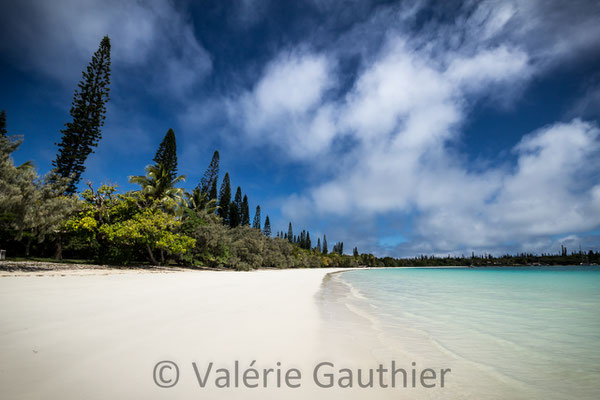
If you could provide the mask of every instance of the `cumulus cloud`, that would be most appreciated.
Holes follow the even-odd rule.
[[[420,233],[432,239],[446,238],[448,249],[466,245],[481,247],[541,238],[568,232],[583,232],[596,228],[600,223],[600,199],[598,195],[600,184],[589,185],[589,176],[595,169],[594,162],[600,148],[598,128],[590,124],[575,120],[569,123],[559,123],[525,136],[514,149],[518,157],[514,171],[487,171],[478,177],[481,185],[465,186],[472,183],[473,179],[447,182],[440,180],[437,184],[442,187],[452,185],[450,190],[469,193],[467,198],[447,198],[425,209],[419,224]],[[485,188],[484,182],[493,182],[488,196],[470,196]],[[495,175],[491,180],[490,173]]]
[[[232,121],[238,117],[242,129],[256,144],[265,143],[281,148],[292,157],[301,159],[312,156],[327,148],[335,133],[333,122],[335,110],[324,103],[328,92],[334,83],[332,76],[334,66],[325,56],[302,51],[295,52],[284,52],[267,65],[262,76],[253,88],[228,103]]]

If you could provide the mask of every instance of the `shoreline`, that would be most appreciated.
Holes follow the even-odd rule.
[[[79,275],[102,275],[126,273],[166,273],[189,272],[247,272],[270,271],[297,270],[321,270],[336,273],[347,270],[368,269],[364,267],[344,268],[331,267],[333,268],[308,268],[304,267],[292,268],[262,268],[245,271],[239,271],[227,268],[194,267],[178,266],[156,266],[146,265],[124,266],[93,264],[69,263],[37,261],[16,261],[4,260],[0,262],[0,277],[25,276],[56,276]]]
[[[353,270],[386,269],[476,269],[501,268],[561,267],[581,267],[594,266],[597,264],[563,265],[501,265],[467,266],[446,265],[432,266],[372,267],[365,266],[353,267],[331,267],[309,268],[305,267],[289,268],[261,268],[248,271],[238,271],[227,268],[195,267],[179,266],[162,266],[142,265],[128,266],[93,264],[70,262],[25,260],[1,260],[0,265],[0,277],[35,276],[41,277],[46,276],[91,275],[97,274],[102,275],[126,273],[166,273],[189,272],[244,272],[294,270],[321,270],[328,271],[333,274]]]

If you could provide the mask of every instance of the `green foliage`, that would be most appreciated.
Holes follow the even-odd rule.
[[[95,254],[99,260],[126,264],[144,255],[154,264],[164,264],[170,258],[178,260],[189,252],[195,245],[195,239],[178,232],[182,223],[181,219],[163,210],[163,203],[157,200],[151,202],[143,192],[130,192],[123,194],[115,194],[117,187],[103,185],[95,192],[92,187],[82,193],[82,199],[78,212],[65,223],[65,229],[75,235],[78,241],[84,240],[99,251]]]
[[[214,200],[216,204],[218,200],[217,185],[217,179],[215,179],[212,183],[209,192],[209,200]]]
[[[110,70],[110,53],[111,47],[109,37],[105,36],[102,40],[98,49],[94,54],[75,93],[70,113],[72,121],[65,124],[65,129],[61,130],[62,134],[61,142],[58,144],[59,152],[53,164],[55,173],[60,176],[70,179],[65,192],[69,194],[75,193],[80,178],[85,169],[84,164],[87,158],[101,138],[101,128],[104,124],[106,109],[106,103],[109,98]]]
[[[208,193],[208,200],[217,200],[217,196],[216,189],[218,179],[219,169],[219,161],[220,157],[218,151],[214,151],[211,161],[201,180],[199,187],[202,193]]]
[[[271,236],[271,226],[269,218],[269,217],[267,214],[265,221],[265,223],[263,231],[264,236],[269,237]]]
[[[241,225],[246,226],[250,226],[250,221],[249,208],[248,199],[246,195],[245,194],[242,201],[241,210]]]
[[[75,201],[73,197],[63,195],[67,185],[67,181],[63,179],[49,175],[40,179],[30,162],[19,166],[15,166],[10,156],[19,147],[21,140],[0,136],[0,220],[3,233],[10,230],[10,235],[1,235],[5,237],[12,236],[18,241],[25,240],[25,252],[28,256],[31,242],[35,240],[39,243],[45,241],[48,236],[53,237],[58,233],[63,222],[74,209]]]
[[[177,163],[176,140],[174,130],[169,129],[161,142],[153,160],[156,165],[161,165],[168,175],[171,182],[177,178]]]
[[[147,250],[150,261],[154,264],[159,264],[154,253],[158,250],[160,253],[160,263],[165,264],[165,251],[174,256],[183,255],[190,250],[195,244],[195,239],[189,237],[181,234],[175,233],[176,229],[181,225],[181,221],[163,211],[158,207],[146,208],[135,214],[132,218],[110,224],[104,224],[99,228],[99,232],[105,235],[109,243],[119,246],[126,246],[130,247],[141,246]]]
[[[261,230],[261,209],[259,205],[258,204],[255,211],[255,215],[253,221],[252,227],[255,229]]]
[[[229,247],[229,240],[227,234],[229,229],[223,225],[221,219],[212,213],[201,212],[185,220],[182,229],[185,234],[196,239],[195,246],[192,250],[191,256],[188,260],[191,264],[212,267],[225,267],[231,255]]]
[[[231,202],[229,206],[229,226],[233,228],[239,226],[242,220],[242,198],[241,189],[238,185],[235,196],[234,201]]]
[[[343,242],[338,242],[333,246],[332,251],[332,253],[336,253],[340,255],[343,255]]]
[[[185,176],[182,175],[172,178],[168,168],[161,163],[156,165],[151,165],[146,167],[146,176],[133,176],[129,177],[129,182],[139,185],[143,194],[147,196],[150,200],[155,201],[171,211],[175,211],[183,201],[184,189],[175,187],[176,184],[185,181]]]
[[[205,211],[209,213],[214,213],[217,209],[216,199],[209,199],[209,193],[201,191],[200,187],[196,187],[191,193],[185,192],[187,209],[196,212]]]
[[[218,202],[218,208],[217,213],[221,218],[225,225],[229,225],[230,221],[229,222],[231,195],[231,190],[229,174],[226,173],[223,180],[220,190]]]

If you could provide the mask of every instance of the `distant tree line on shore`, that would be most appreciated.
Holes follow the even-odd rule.
[[[411,258],[401,258],[385,257],[379,258],[368,255],[362,254],[358,257],[361,265],[373,267],[405,267],[450,266],[479,267],[502,266],[524,266],[547,265],[600,265],[600,252],[591,250],[586,252],[582,251],[574,251],[567,253],[566,247],[562,246],[560,253],[554,254],[545,254],[522,253],[514,255],[510,255],[494,256],[489,254],[483,255],[477,255],[473,254],[468,257],[462,256],[448,256],[444,257],[423,255]]]

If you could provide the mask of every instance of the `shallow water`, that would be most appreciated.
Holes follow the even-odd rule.
[[[336,274],[329,286],[342,285],[347,289],[342,301],[348,311],[362,318],[363,324],[370,324],[371,334],[374,338],[372,351],[377,360],[398,359],[415,362],[421,367],[452,367],[452,378],[445,389],[426,397],[496,398],[600,399],[600,267],[568,267],[439,268],[431,269],[414,268],[359,270]]]

